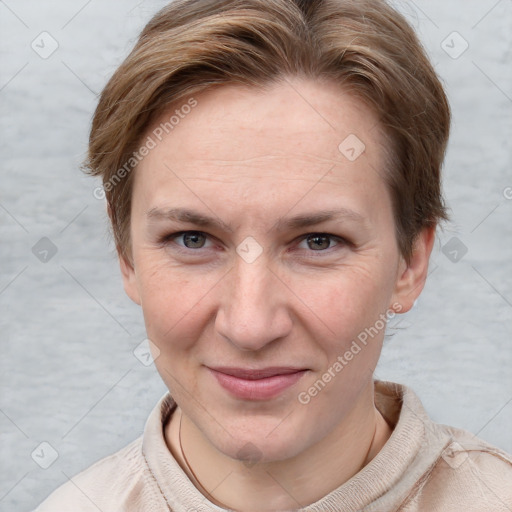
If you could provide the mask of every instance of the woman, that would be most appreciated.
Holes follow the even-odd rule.
[[[126,292],[141,307],[156,367],[169,390],[149,416],[143,436],[119,452],[96,463],[52,494],[37,510],[201,511],[220,510],[255,511],[433,511],[510,510],[512,506],[512,458],[465,431],[431,422],[414,392],[403,385],[373,380],[388,319],[409,311],[424,287],[436,226],[447,217],[441,193],[440,171],[448,138],[450,115],[445,93],[415,34],[403,18],[381,0],[177,0],[157,14],[144,29],[137,44],[103,91],[93,122],[87,166],[91,174],[102,177]]]

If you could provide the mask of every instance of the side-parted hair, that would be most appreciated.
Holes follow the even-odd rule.
[[[424,227],[434,227],[448,218],[441,191],[441,173],[450,127],[450,108],[442,85],[413,29],[404,17],[383,0],[175,0],[155,15],[145,27],[132,51],[116,71],[102,92],[94,117],[90,134],[88,158],[84,166],[86,172],[102,178],[117,249],[127,260],[131,260],[130,219],[133,176],[143,151],[143,140],[153,122],[174,106],[195,105],[193,97],[206,89],[224,84],[239,84],[260,88],[290,76],[332,81],[369,107],[378,117],[390,147],[383,174],[392,200],[398,246],[403,257],[409,263],[415,238]],[[164,129],[173,128],[170,121]]]

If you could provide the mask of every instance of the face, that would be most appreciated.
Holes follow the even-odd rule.
[[[228,85],[196,95],[197,106],[145,156],[136,171],[133,193],[131,236],[132,262],[120,261],[128,295],[142,306],[149,339],[157,346],[156,367],[186,417],[195,424],[212,446],[231,457],[240,459],[250,446],[262,460],[283,460],[301,453],[338,428],[362,400],[379,357],[384,334],[383,319],[390,309],[407,311],[421,290],[429,249],[419,251],[421,262],[406,266],[398,251],[390,198],[383,181],[385,143],[373,113],[334,84],[290,79],[263,91]]]

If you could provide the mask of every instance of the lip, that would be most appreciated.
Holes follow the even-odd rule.
[[[220,385],[232,395],[240,399],[249,400],[268,400],[277,396],[287,389],[295,384],[308,370],[304,368],[284,367],[270,367],[258,369],[249,369],[229,367],[220,367],[212,368],[208,368]]]

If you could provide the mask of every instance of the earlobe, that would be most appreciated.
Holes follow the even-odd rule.
[[[128,260],[127,256],[121,248],[117,246],[117,251],[123,283],[126,294],[130,297],[132,301],[141,306],[141,302],[136,280],[136,275],[133,263]],[[113,223],[113,217],[110,203],[107,200],[107,213],[112,225]]]
[[[126,293],[136,304],[141,305],[140,295],[138,289],[136,277],[136,272],[134,266],[120,250],[118,250],[118,254],[121,272],[123,280],[124,288]]]
[[[405,313],[411,309],[424,287],[428,273],[428,268],[430,256],[435,238],[435,226],[428,228],[424,228],[418,235],[413,245],[413,251],[409,265],[402,258],[399,270],[391,303],[394,304],[390,307],[398,313]]]

